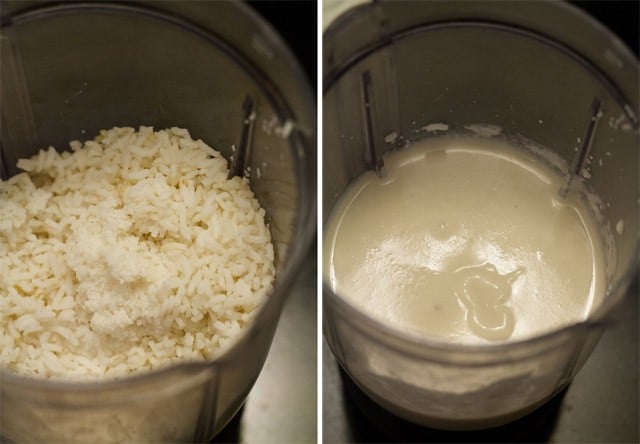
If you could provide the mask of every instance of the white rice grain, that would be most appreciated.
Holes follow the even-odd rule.
[[[201,140],[194,141],[186,129],[176,128],[154,132],[152,127],[103,129],[92,142],[70,141],[71,152],[58,153],[53,146],[17,163],[24,172],[0,183],[0,365],[19,374],[48,378],[81,379],[119,378],[159,368],[187,359],[214,359],[235,342],[271,289],[274,276],[273,249],[264,213],[250,190],[248,178],[228,178],[227,160]]]

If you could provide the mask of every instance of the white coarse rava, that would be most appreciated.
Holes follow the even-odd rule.
[[[93,141],[69,143],[72,150],[59,153],[52,147],[29,159],[18,160],[18,168],[26,171],[0,182],[0,366],[19,374],[47,378],[79,380],[126,377],[186,360],[215,359],[234,342],[272,289],[274,274],[274,253],[264,212],[251,191],[247,177],[228,178],[229,168],[223,156],[200,140],[194,141],[186,129],[174,128],[154,132],[152,127],[103,129]]]

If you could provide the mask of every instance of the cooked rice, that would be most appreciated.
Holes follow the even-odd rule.
[[[20,374],[49,378],[94,379],[127,376],[186,360],[214,359],[234,342],[271,289],[274,276],[274,253],[263,211],[250,189],[248,178],[228,178],[229,168],[223,156],[200,140],[193,141],[186,129],[175,128],[154,132],[151,127],[103,129],[93,141],[69,143],[72,151],[59,153],[52,147],[29,159],[18,160],[18,167],[26,171],[0,183],[0,366]]]

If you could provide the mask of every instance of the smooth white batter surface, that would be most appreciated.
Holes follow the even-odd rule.
[[[584,319],[601,298],[605,281],[602,248],[594,218],[579,197],[558,198],[558,191],[566,180],[549,166],[526,152],[501,142],[475,138],[439,138],[427,139],[385,157],[386,177],[380,178],[369,171],[352,184],[335,207],[325,227],[324,274],[333,290],[370,315],[409,332],[461,343],[473,343],[524,338]]]

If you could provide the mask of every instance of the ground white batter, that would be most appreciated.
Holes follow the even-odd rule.
[[[334,290],[370,315],[410,332],[462,343],[473,343],[524,338],[584,319],[599,301],[604,289],[604,259],[597,227],[590,212],[578,197],[558,198],[558,192],[565,178],[538,159],[505,143],[477,138],[438,138],[425,140],[386,157],[384,179],[369,171],[352,184],[335,207],[325,229],[324,269],[326,277]]]

